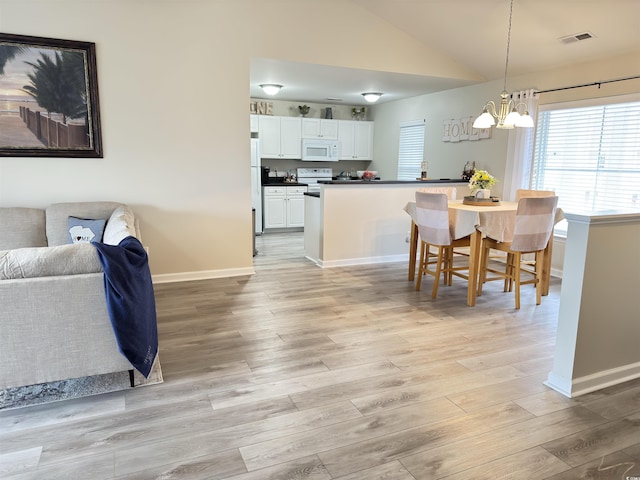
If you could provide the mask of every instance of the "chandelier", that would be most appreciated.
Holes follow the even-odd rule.
[[[523,102],[516,103],[513,99],[510,99],[506,86],[511,34],[513,4],[513,0],[510,1],[510,8],[508,34],[506,53],[503,90],[501,94],[501,99],[498,111],[495,103],[491,100],[484,104],[482,113],[473,123],[473,128],[484,129],[489,128],[495,124],[497,128],[504,129],[512,129],[515,127],[534,127],[533,120],[527,109],[527,105]],[[524,107],[522,115],[518,110],[519,107]]]

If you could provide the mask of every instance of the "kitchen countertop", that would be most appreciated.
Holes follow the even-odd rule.
[[[320,192],[306,192],[302,195],[318,198],[320,198]]]
[[[345,180],[317,181],[321,184],[334,185],[355,185],[386,184],[429,184],[452,183],[461,183],[468,184],[468,180],[458,179],[446,179],[417,180],[413,181],[409,180],[362,180],[358,179],[354,180]]]
[[[306,183],[292,182],[279,181],[276,181],[272,182],[266,183],[262,185],[263,187],[278,186],[308,186],[308,184]]]

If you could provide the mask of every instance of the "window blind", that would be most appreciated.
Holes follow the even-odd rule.
[[[545,110],[539,112],[537,125],[532,174],[532,188],[555,191],[559,198],[559,207],[568,211],[640,208],[640,101],[632,102]]]
[[[397,180],[414,180],[421,176],[421,164],[424,158],[425,119],[420,121],[401,122],[400,127]]]

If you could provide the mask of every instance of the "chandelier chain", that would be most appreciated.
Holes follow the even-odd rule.
[[[512,129],[515,127],[520,127],[531,128],[535,126],[532,118],[529,114],[527,104],[521,100],[519,101],[509,95],[507,91],[507,80],[511,38],[513,10],[514,0],[510,0],[510,5],[506,52],[503,89],[499,106],[492,100],[487,101],[484,105],[482,114],[473,122],[473,128],[480,129],[490,128],[494,125],[499,129]],[[519,108],[522,108],[524,113],[520,113]]]
[[[512,20],[513,4],[514,0],[511,0],[510,5],[510,11],[509,20],[508,33],[506,53],[505,70],[504,74],[504,78],[503,91],[506,91],[507,75],[509,58],[510,48],[511,31],[512,25]]]

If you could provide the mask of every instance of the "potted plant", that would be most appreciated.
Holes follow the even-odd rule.
[[[490,189],[495,185],[497,181],[495,177],[494,177],[485,170],[475,170],[469,181],[469,187],[474,194],[476,198],[481,199],[490,199]]]
[[[301,116],[306,117],[310,110],[310,108],[307,104],[298,106],[299,111]]]

